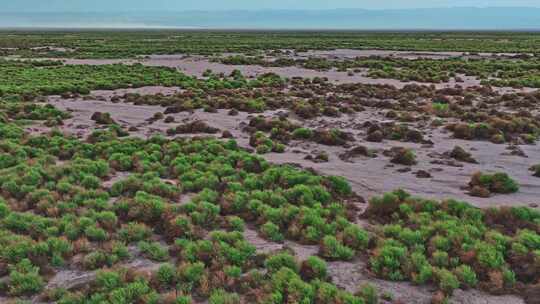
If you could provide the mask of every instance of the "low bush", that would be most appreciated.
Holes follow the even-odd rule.
[[[300,272],[303,278],[308,281],[316,279],[323,281],[327,279],[328,274],[326,262],[320,258],[315,256],[311,256],[304,261],[303,261],[301,265]]]
[[[138,247],[142,254],[144,256],[149,259],[159,262],[163,262],[168,260],[169,256],[168,250],[157,242],[151,242],[141,241],[138,243]]]
[[[284,240],[284,235],[280,232],[280,228],[272,222],[268,222],[261,226],[261,232],[264,237],[272,241],[276,242],[280,242]]]
[[[391,153],[392,155],[391,162],[397,164],[405,165],[409,166],[417,164],[416,157],[416,155],[413,150],[405,148],[397,147],[392,149]]]
[[[240,304],[241,302],[239,295],[235,293],[229,293],[222,289],[221,289],[214,291],[210,296],[209,300],[209,304]]]
[[[167,263],[160,266],[156,273],[156,277],[158,281],[161,286],[173,286],[176,282],[177,280],[177,276],[175,267],[171,264]]]
[[[143,241],[150,237],[152,231],[149,227],[141,223],[137,223],[131,222],[122,226],[118,233],[120,239],[128,243],[135,242]]]
[[[519,186],[516,181],[511,178],[505,173],[500,172],[492,174],[488,174],[480,172],[478,172],[473,175],[469,184],[471,191],[471,195],[480,196],[488,196],[492,193],[506,194],[518,192]]]
[[[339,240],[332,236],[325,236],[322,241],[320,251],[320,255],[325,258],[332,260],[350,260],[354,255],[354,250],[342,244]]]
[[[477,285],[478,281],[477,276],[473,269],[470,266],[466,265],[461,265],[454,270],[455,275],[456,275],[460,282],[462,287],[469,288],[473,288]]]
[[[303,139],[308,140],[312,138],[313,136],[313,132],[311,129],[305,128],[297,128],[299,129],[295,129],[292,134],[293,138],[298,139]]]
[[[39,274],[39,268],[32,265],[29,259],[23,259],[16,265],[11,268],[9,274],[9,293],[14,296],[17,296],[33,294],[40,292],[43,288],[45,284],[43,279]]]
[[[274,272],[278,272],[281,268],[285,267],[290,269],[297,273],[300,271],[300,268],[295,257],[287,253],[278,253],[267,258],[265,262],[265,266],[269,272],[273,273]]]
[[[364,300],[365,304],[378,304],[379,302],[379,298],[377,290],[374,286],[368,283],[366,283],[359,287],[358,292],[357,290],[356,295],[360,297]]]
[[[536,177],[540,177],[540,164],[533,166],[530,168],[530,171],[532,171],[534,176]]]

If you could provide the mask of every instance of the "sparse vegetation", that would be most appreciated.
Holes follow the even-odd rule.
[[[502,92],[490,86],[444,86],[350,83],[357,75],[437,83],[474,76],[491,86],[538,86],[538,58],[525,54],[484,57],[473,53],[446,59],[379,57],[336,59],[297,56],[296,52],[342,48],[381,48],[385,49],[535,52],[536,36],[526,33],[376,33],[230,33],[154,31],[143,32],[0,33],[0,55],[22,55],[0,61],[0,297],[10,302],[37,301],[66,304],[101,303],[333,303],[354,304],[402,301],[371,283],[345,288],[336,279],[336,267],[355,269],[350,275],[369,273],[383,280],[408,281],[435,289],[433,303],[448,301],[456,289],[479,289],[494,294],[512,294],[535,300],[539,282],[540,214],[535,208],[519,207],[476,208],[462,201],[422,199],[401,190],[372,197],[362,197],[393,184],[394,178],[423,177],[414,192],[443,193],[434,182],[472,169],[489,171],[508,158],[536,155],[534,147],[540,135],[539,92]],[[175,68],[137,64],[72,65],[50,60],[28,60],[33,57],[119,58],[172,53],[217,55],[211,60],[228,64],[253,64],[269,67],[297,66],[322,71],[333,69],[348,75],[346,82],[319,76],[311,79],[267,73],[249,76],[238,70],[225,74],[216,69],[204,71],[201,78],[186,75]],[[518,182],[504,172],[477,172],[469,182],[469,194],[483,197],[519,192]],[[148,115],[140,121],[115,109],[134,106]],[[44,43],[71,49],[67,52],[35,47]],[[499,147],[502,151],[496,165],[486,161]],[[87,101],[104,108],[71,108]],[[540,177],[540,164],[530,168],[532,175]],[[219,58],[224,51],[241,54]],[[445,139],[452,145],[439,149]],[[143,93],[162,89],[168,93]]]

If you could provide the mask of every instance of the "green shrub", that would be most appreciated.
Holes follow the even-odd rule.
[[[157,242],[151,242],[141,241],[138,243],[138,247],[141,252],[146,258],[159,262],[163,262],[168,260],[169,258],[169,254],[167,248],[164,247]]]
[[[322,241],[321,248],[321,256],[329,259],[338,260],[350,260],[354,255],[354,250],[344,245],[338,240],[333,236],[325,236]]]
[[[346,196],[352,194],[352,189],[350,185],[346,179],[342,177],[338,176],[330,176],[326,177],[326,179],[329,183],[329,187],[333,190],[332,191],[339,195],[343,195]]]
[[[176,281],[176,271],[173,265],[168,263],[161,265],[156,273],[156,276],[159,283],[163,286],[169,286],[173,285]]]
[[[298,274],[289,268],[282,268],[277,272],[272,274],[271,281],[271,285],[273,289],[273,297],[280,303],[286,302],[297,303],[312,303],[316,292],[312,286],[301,279]],[[323,299],[322,303],[332,303],[324,299]]]
[[[105,241],[108,237],[108,235],[106,231],[101,228],[95,227],[97,226],[89,226],[84,231],[89,240],[94,241]]]
[[[453,273],[446,269],[437,269],[436,274],[437,279],[439,288],[442,291],[447,295],[451,295],[453,291],[454,290],[458,288],[459,288],[460,284],[459,280],[457,278]]]
[[[109,161],[109,163],[111,167],[117,170],[122,171],[127,171],[131,170],[133,165],[131,157],[129,155],[121,153],[114,153],[110,156]]]
[[[96,189],[100,187],[101,183],[100,179],[95,176],[91,175],[85,175],[82,180],[81,183],[82,186],[88,189]]]
[[[519,190],[519,186],[516,181],[509,177],[508,174],[500,172],[492,174],[488,174],[480,172],[478,172],[473,175],[470,184],[471,187],[478,186],[484,187],[493,193],[498,193],[503,194],[514,193]]]
[[[130,257],[130,255],[129,251],[127,247],[124,243],[117,241],[115,241],[111,243],[111,256],[120,259],[120,260],[125,259]]]
[[[97,272],[96,277],[96,284],[101,290],[110,291],[111,291],[121,286],[122,282],[122,278],[120,274],[118,273],[119,272],[102,270]]]
[[[382,246],[377,249],[377,254],[370,258],[370,263],[371,267],[375,273],[385,278],[395,281],[399,281],[405,279],[405,275],[402,271],[402,264],[407,255],[407,249],[399,243],[395,241],[386,241]]]
[[[236,266],[226,266],[224,269],[225,274],[230,278],[232,278],[236,279],[240,278],[242,274],[242,270],[240,267]]]
[[[152,232],[150,228],[144,224],[131,222],[122,226],[118,233],[120,239],[124,241],[129,243],[134,242],[138,242],[146,239],[150,237]]]
[[[445,115],[448,113],[449,109],[449,104],[447,103],[440,103],[434,102],[433,104],[432,102],[432,107],[436,114],[439,115]]]
[[[343,237],[345,245],[354,249],[358,250],[367,248],[369,241],[369,236],[367,232],[356,225],[350,225],[343,231]]]
[[[515,240],[526,247],[531,250],[540,250],[540,235],[534,232],[527,229],[523,229],[518,232]]]
[[[18,296],[28,294],[34,294],[39,292],[43,289],[44,285],[44,281],[39,274],[39,268],[32,265],[29,259],[23,259],[15,266],[10,268],[9,279],[9,292],[11,295]]]
[[[207,202],[200,202],[194,211],[190,213],[193,223],[203,226],[212,226],[215,221],[219,215],[220,210],[220,206]]]
[[[451,245],[452,245],[449,239],[440,235],[437,235],[431,239],[431,244],[433,244],[433,246],[439,250],[443,251],[447,251],[451,249]]]
[[[244,219],[243,221],[240,217],[234,216],[230,216],[227,218],[229,227],[234,231],[236,231],[243,232],[245,227]]]
[[[417,274],[414,278],[413,281],[418,284],[424,284],[432,280],[433,276],[433,267],[429,264],[425,264],[421,266],[420,266]]]
[[[308,280],[318,279],[323,281],[326,280],[328,275],[326,262],[322,259],[318,257],[314,256],[309,256],[306,260],[302,262],[300,273],[302,274],[302,277]]]
[[[471,288],[476,286],[478,282],[478,280],[476,274],[472,268],[470,266],[466,265],[461,265],[455,269],[454,272],[457,277],[463,286]]]
[[[515,273],[510,269],[504,268],[503,271],[503,280],[505,287],[511,288],[515,285],[517,280],[516,277]]]
[[[265,266],[271,273],[279,271],[281,268],[285,267],[290,269],[297,273],[298,273],[300,269],[295,257],[287,253],[278,253],[267,258],[265,262]]]
[[[177,297],[174,303],[175,304],[192,304],[192,300],[190,296],[180,296],[178,297]]]
[[[479,263],[483,266],[492,269],[498,269],[503,266],[504,262],[504,258],[503,253],[497,250],[495,246],[488,244],[484,242],[478,242],[474,248],[476,252],[476,258]]]
[[[438,250],[439,251],[435,251],[432,256],[432,262],[435,266],[442,267],[448,267],[449,265],[449,257],[447,252],[442,251]]]
[[[158,299],[158,295],[148,284],[148,282],[139,279],[114,290],[108,295],[108,297],[112,303],[136,303],[141,302],[152,303],[156,303]]]
[[[132,210],[130,210],[135,218],[145,222],[155,222],[159,220],[164,210],[166,205],[162,198],[158,196],[152,195],[142,191],[138,191],[136,194],[132,204],[133,205]]]
[[[218,290],[213,291],[209,299],[209,304],[240,304],[241,302],[239,295],[235,293],[229,293],[222,289],[218,289]]]
[[[400,148],[395,149],[393,157],[391,158],[391,162],[396,164],[400,164],[410,166],[417,164],[416,155],[413,149],[404,148],[398,147]]]
[[[276,242],[280,242],[284,240],[284,237],[280,231],[280,228],[272,222],[268,222],[261,226],[261,232],[264,237],[268,239]]]
[[[495,173],[492,177],[491,185],[490,189],[492,192],[499,193],[513,193],[518,191],[519,189],[519,185],[505,173]]]
[[[106,265],[110,266],[111,265],[115,262],[113,257],[112,256],[108,256],[105,252],[101,251],[93,251],[85,256],[83,260],[83,267],[88,270],[92,270],[100,268]]]
[[[298,139],[311,139],[313,136],[313,132],[311,129],[307,128],[298,128],[294,130],[292,134],[293,138]]]
[[[178,273],[179,277],[179,281],[184,282],[195,285],[196,284],[200,281],[205,271],[205,265],[201,262],[198,262],[194,263],[187,263],[181,266],[179,269]]]
[[[365,304],[377,304],[379,301],[377,290],[374,286],[368,283],[367,283],[361,286],[360,286],[360,287],[356,294],[364,300]]]

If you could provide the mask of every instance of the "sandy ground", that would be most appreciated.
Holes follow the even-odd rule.
[[[377,84],[389,84],[401,88],[408,84],[421,84],[418,82],[403,82],[393,79],[376,79],[367,77],[365,72],[357,73],[350,77],[347,72],[340,72],[336,70],[324,71],[318,71],[294,66],[286,67],[265,67],[253,65],[228,65],[217,62],[211,62],[207,57],[197,56],[169,55],[171,56],[155,55],[148,58],[128,60],[120,59],[50,59],[53,60],[62,60],[65,64],[76,65],[86,65],[131,64],[140,63],[147,66],[171,67],[176,68],[187,75],[201,77],[205,71],[211,70],[215,73],[223,73],[228,75],[235,70],[239,70],[247,77],[253,78],[266,73],[274,73],[283,77],[293,78],[294,77],[312,78],[319,77],[326,77],[330,81],[336,83],[354,83]],[[480,82],[472,77],[466,77],[464,83],[460,83],[463,87],[480,85]],[[434,85],[439,88],[454,87],[457,83],[453,80],[447,83],[440,83]]]
[[[449,135],[438,131],[433,133],[430,139],[435,143],[433,148],[420,148],[418,144],[403,143],[387,141],[375,144],[363,142],[359,139],[354,144],[363,144],[379,150],[395,146],[410,146],[418,150],[419,165],[414,167],[413,172],[421,168],[432,172],[433,179],[418,179],[411,172],[401,173],[397,172],[400,166],[389,167],[389,159],[379,154],[378,158],[354,159],[353,163],[341,161],[336,155],[346,148],[328,147],[312,143],[293,143],[286,153],[280,154],[273,153],[265,155],[268,160],[278,163],[295,163],[314,168],[324,174],[344,175],[351,183],[355,191],[366,197],[379,194],[401,187],[413,193],[426,197],[452,197],[466,200],[480,207],[486,207],[500,205],[523,205],[536,201],[540,198],[540,179],[532,178],[526,168],[540,157],[540,149],[536,146],[522,146],[529,158],[523,158],[516,156],[500,156],[505,150],[505,145],[497,145],[485,142],[464,141],[451,139]],[[129,104],[95,100],[64,100],[54,96],[50,102],[61,109],[72,111],[73,118],[67,120],[63,129],[84,137],[96,127],[90,117],[94,111],[110,112],[113,118],[125,127],[134,125],[140,129],[132,135],[145,137],[162,132],[178,123],[168,124],[160,121],[150,124],[144,121],[165,108],[157,106],[137,106]],[[353,292],[362,284],[368,282],[372,284],[382,293],[390,293],[394,299],[407,303],[426,304],[430,302],[434,287],[425,286],[419,287],[406,282],[390,282],[374,278],[367,270],[365,259],[360,258],[351,262],[329,262],[329,270],[332,280],[337,286]],[[517,194],[496,196],[489,199],[474,198],[467,195],[459,188],[468,182],[471,173],[479,169],[484,170],[504,169],[519,181],[522,187]],[[249,121],[250,115],[242,112],[237,116],[229,116],[224,109],[215,114],[198,111],[191,113],[179,113],[173,115],[177,122],[203,120],[215,127],[232,132],[242,146],[248,147],[249,136],[241,131],[241,123]],[[282,243],[275,243],[264,240],[256,232],[256,227],[247,227],[244,234],[247,240],[254,244],[259,252],[269,253],[278,250],[288,248],[295,253],[300,261],[318,253],[318,246],[305,246],[289,241]],[[442,153],[452,148],[456,144],[474,150],[473,154],[480,164],[471,165],[467,164],[464,168],[442,167],[443,171],[434,170],[442,166],[430,165],[430,152]],[[481,304],[513,304],[524,303],[518,296],[493,296],[477,290],[457,290],[449,303],[462,304],[476,303]],[[92,280],[94,273],[66,270],[58,273],[48,285],[54,286],[76,286]],[[343,125],[358,123],[365,120],[378,118],[378,113],[366,111],[353,116],[345,116],[339,119]],[[303,159],[311,150],[324,150],[330,154],[330,162],[317,164]],[[129,267],[142,268],[146,267],[145,261],[139,258],[125,265]],[[140,88],[139,92],[155,92],[158,88]],[[101,96],[114,96],[112,92],[93,92]],[[319,125],[323,123],[315,120],[310,125]],[[276,114],[268,111],[265,115]],[[46,127],[38,130],[46,132]],[[293,150],[305,151],[299,153]]]
[[[337,157],[348,148],[325,146],[311,142],[292,141],[285,153],[271,153],[264,156],[269,160],[276,163],[293,163],[314,169],[324,174],[343,176],[349,180],[355,192],[367,198],[400,188],[407,190],[413,194],[428,198],[453,198],[467,201],[479,207],[540,204],[540,179],[533,177],[528,169],[540,160],[540,145],[524,145],[520,147],[528,157],[509,155],[507,145],[481,141],[470,141],[455,139],[440,128],[434,130],[427,128],[422,130],[434,144],[429,146],[413,143],[385,140],[381,144],[364,141],[364,130],[355,127],[366,121],[383,121],[384,117],[374,109],[333,119],[319,118],[309,121],[296,120],[302,125],[314,128],[329,125],[349,131],[355,135],[355,140],[350,146],[363,145],[378,152],[378,158],[357,157],[346,162]],[[242,132],[242,125],[248,123],[250,118],[258,114],[249,114],[241,111],[237,116],[227,115],[227,110],[220,110],[216,113],[209,113],[199,110],[168,115],[175,118],[176,123],[166,123],[162,120],[151,123],[147,121],[157,112],[163,112],[166,108],[159,106],[107,102],[114,93],[105,91],[96,91],[92,94],[106,100],[61,99],[57,96],[50,97],[50,103],[62,110],[70,111],[73,117],[66,120],[62,129],[83,139],[97,127],[90,118],[94,112],[109,112],[114,120],[125,128],[135,126],[139,130],[130,135],[147,138],[155,134],[164,134],[166,130],[181,123],[203,120],[212,126],[232,133],[241,146],[248,147],[249,134]],[[470,197],[462,187],[466,186],[472,174],[478,171],[494,172],[504,171],[517,180],[521,187],[519,192],[507,195],[496,195],[489,198]],[[391,164],[388,157],[382,155],[382,151],[397,146],[409,147],[416,150],[418,165],[412,166],[410,172],[400,172],[405,166]],[[457,167],[431,163],[442,158],[442,154],[453,149],[456,144],[471,152],[478,164],[461,163],[464,167]],[[330,157],[328,163],[316,163],[303,159],[314,151],[326,151]],[[159,87],[122,90],[120,92],[155,92]],[[418,179],[414,173],[420,170],[430,172],[432,178]],[[30,132],[45,132],[50,129],[39,125],[29,127]],[[276,112],[269,111],[260,115],[271,116]],[[165,92],[171,92],[175,89],[167,88]]]
[[[291,116],[291,120],[308,127],[338,127],[352,133],[356,139],[347,147],[331,147],[309,142],[292,141],[284,154],[271,153],[263,156],[270,161],[276,163],[294,163],[306,168],[312,168],[323,174],[343,176],[349,180],[355,192],[367,199],[375,195],[401,188],[420,196],[428,198],[454,198],[467,201],[478,207],[509,206],[540,204],[540,179],[531,176],[528,168],[540,161],[540,149],[539,145],[519,146],[528,157],[508,155],[507,145],[497,145],[489,142],[457,140],[440,128],[435,129],[417,126],[433,144],[429,146],[386,140],[378,144],[364,141],[365,130],[359,126],[366,121],[385,121],[384,113],[377,109],[368,108],[364,111],[335,118],[322,117],[307,121]],[[164,111],[165,107],[111,102],[112,97],[129,93],[170,95],[181,91],[181,88],[145,87],[112,91],[93,91],[90,99],[63,99],[58,96],[49,96],[49,102],[62,110],[69,111],[73,117],[64,121],[63,131],[84,138],[96,128],[103,128],[90,119],[94,112],[107,112],[124,128],[135,127],[139,130],[130,135],[146,138],[155,134],[164,134],[166,130],[183,123],[201,120],[223,131],[230,131],[241,146],[249,148],[249,135],[241,130],[254,115],[274,116],[277,111],[254,114],[241,112],[236,116],[229,116],[226,109],[211,114],[200,110],[167,115],[175,118],[175,123],[166,123],[162,120],[152,122],[148,121],[155,113]],[[399,88],[406,84],[395,80],[368,78],[359,74],[352,76],[337,71],[321,72],[294,67],[280,68],[265,68],[254,66],[231,66],[209,62],[207,58],[169,55],[127,61],[121,60],[67,60],[66,64],[100,64],[140,62],[147,65],[176,67],[190,75],[200,76],[207,68],[217,72],[229,73],[234,69],[241,69],[245,75],[254,76],[267,72],[272,72],[289,77],[326,77],[335,82],[351,82],[392,84]],[[435,288],[427,286],[420,287],[404,282],[392,282],[376,279],[367,270],[365,257],[350,262],[329,262],[329,269],[332,281],[340,287],[353,292],[363,283],[368,282],[375,285],[379,291],[392,293],[394,299],[406,303],[429,304]],[[497,195],[487,199],[468,196],[462,187],[467,184],[472,174],[477,171],[504,171],[517,180],[521,187],[518,193],[507,195]],[[256,247],[258,252],[269,253],[276,250],[291,249],[301,261],[317,253],[318,246],[305,246],[289,241],[282,243],[269,242],[258,235],[255,227],[247,226],[243,236]],[[477,290],[457,290],[449,302],[457,304],[513,304],[524,303],[518,296],[492,296]],[[418,163],[407,172],[401,172],[404,166],[391,164],[389,158],[383,155],[382,151],[395,146],[411,147],[416,151]],[[471,152],[478,164],[462,163],[463,167],[457,167],[431,163],[442,159],[442,154],[452,149],[456,144]],[[50,287],[77,284],[92,279],[92,273],[67,269],[58,273],[49,283]],[[341,160],[338,155],[360,144],[377,151],[377,158],[356,157],[346,161]],[[329,154],[329,163],[316,163],[303,159],[315,151],[324,151]],[[330,54],[318,51],[319,56],[359,56],[363,51],[337,50]],[[36,134],[51,130],[39,123],[26,128]],[[146,267],[145,262],[138,258],[131,261],[128,267]],[[423,179],[417,178],[414,173],[419,170],[425,170],[433,176]],[[465,86],[479,84],[474,78],[466,79]],[[396,56],[413,56],[411,52],[405,53],[390,52]],[[441,87],[453,87],[456,83],[438,84]],[[115,181],[126,176],[117,176],[106,185],[111,185]],[[437,54],[437,56],[454,56],[454,53]],[[191,197],[183,197],[179,203],[185,202]]]
[[[192,76],[201,77],[206,70],[211,70],[215,73],[229,74],[235,70],[239,70],[247,77],[255,77],[267,73],[273,73],[288,78],[301,77],[305,78],[326,77],[330,82],[338,83],[388,84],[400,88],[412,84],[431,84],[412,81],[402,81],[394,79],[372,78],[368,77],[365,69],[350,76],[347,72],[342,72],[335,69],[328,71],[318,71],[295,66],[287,67],[265,67],[254,65],[228,65],[217,62],[211,62],[209,57],[196,55],[187,56],[182,54],[176,55],[150,55],[135,59],[83,59],[61,58],[48,58],[48,60],[58,60],[71,65],[85,65],[132,64],[138,63],[148,66],[156,66],[176,68],[186,74]],[[331,51],[313,51],[287,56],[294,58],[320,57],[339,60],[349,58],[362,57],[374,55],[385,57],[391,56],[411,59],[420,58],[447,58],[461,56],[469,56],[459,52],[415,52],[368,50],[355,50],[340,49]],[[433,84],[437,89],[453,87],[459,85],[465,88],[481,85],[479,79],[463,75],[457,75],[464,80],[458,83],[453,78],[448,82]],[[517,89],[502,87],[495,89],[502,92],[509,92],[530,91],[535,89],[529,88]],[[495,55],[487,53],[474,56],[487,57]],[[496,54],[500,56],[511,56],[514,54]],[[44,58],[32,60],[44,60]]]
[[[305,52],[298,52],[297,56],[301,58],[312,57],[331,59],[353,59],[357,57],[368,57],[372,56],[387,57],[392,57],[410,59],[426,58],[435,59],[444,59],[464,56],[464,52],[438,52],[416,51],[403,51],[381,50],[366,50],[344,49],[338,49],[334,50],[312,50]]]
[[[406,59],[417,59],[421,58],[430,59],[446,59],[458,57],[469,58],[492,58],[503,57],[510,58],[517,55],[516,53],[478,53],[473,55],[465,52],[440,52],[418,51],[403,51],[381,50],[366,50],[344,49],[338,49],[334,50],[312,50],[305,52],[299,52],[295,55],[299,58],[314,57],[330,59],[353,59],[357,57],[368,57],[372,56],[401,58]]]

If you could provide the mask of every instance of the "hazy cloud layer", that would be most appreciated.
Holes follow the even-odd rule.
[[[146,12],[142,11],[134,12],[63,13],[0,13],[0,27],[50,27],[71,28],[75,27],[96,28],[171,28],[244,29],[357,29],[361,30],[374,29],[449,29],[528,30],[540,30],[540,8],[441,8],[437,9],[391,10],[336,9],[332,10],[270,10],[248,11],[230,11]]]
[[[519,6],[540,7],[540,0],[380,0],[376,1],[370,0],[251,0],[130,0],[22,0],[13,1],[1,0],[0,12],[34,12],[45,11],[82,12],[86,11],[153,10],[176,10],[228,10],[247,9],[251,10],[264,9],[325,9],[348,8],[384,9],[423,8],[467,6],[478,6],[483,7],[492,6],[509,6],[514,7]]]

